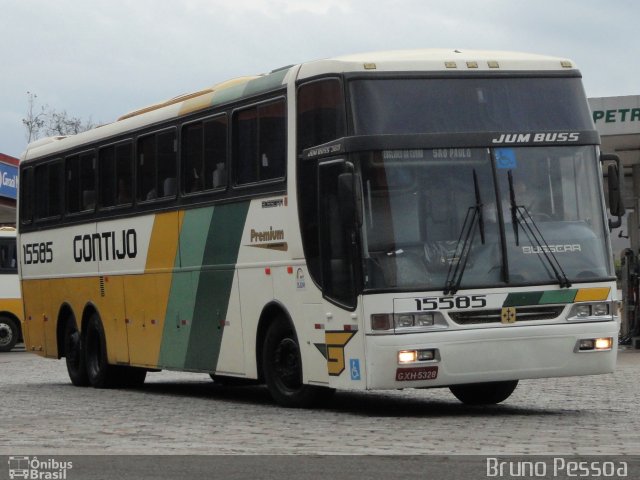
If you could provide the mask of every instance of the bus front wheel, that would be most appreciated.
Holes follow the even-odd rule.
[[[15,320],[9,317],[5,316],[0,316],[0,352],[7,352],[11,350],[17,342],[19,336],[19,332],[18,325]]]
[[[508,398],[514,391],[518,384],[518,379],[512,381],[508,381],[481,383],[473,384],[456,385],[449,387],[454,396],[462,402],[468,405],[487,405],[500,403]]]
[[[302,384],[302,364],[299,346],[295,333],[289,323],[281,318],[277,318],[269,327],[265,337],[263,349],[263,371],[267,386],[272,397],[280,405],[293,408],[303,408],[323,404],[331,395],[334,389]]]

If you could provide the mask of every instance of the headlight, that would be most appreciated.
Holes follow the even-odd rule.
[[[611,302],[600,302],[596,303],[581,303],[573,305],[569,313],[567,320],[570,321],[605,321],[610,320],[613,318]]]
[[[376,314],[371,315],[370,320],[373,333],[383,334],[396,333],[410,333],[426,331],[430,331],[436,329],[444,329],[448,328],[448,324],[442,314],[438,312],[427,313],[421,312],[419,313]]]

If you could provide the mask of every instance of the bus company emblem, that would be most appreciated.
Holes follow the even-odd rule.
[[[347,344],[355,335],[357,331],[325,331],[325,344],[315,344],[316,348],[320,351],[327,361],[328,372],[330,376],[340,376],[345,369],[345,354],[344,349]]]
[[[516,308],[514,307],[503,307],[501,311],[501,323],[506,324],[511,324],[516,322]]]

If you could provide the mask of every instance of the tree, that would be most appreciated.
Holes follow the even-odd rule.
[[[91,120],[91,118],[85,121],[78,117],[72,117],[64,110],[60,112],[50,109],[48,116],[48,120],[46,128],[46,134],[51,136],[56,135],[74,135],[90,129],[95,126]]]
[[[47,106],[41,106],[40,110],[36,113],[35,100],[38,96],[34,93],[27,91],[28,103],[27,116],[21,120],[27,131],[27,142],[30,142],[40,137],[46,121],[47,114],[46,110]]]
[[[36,105],[37,94],[31,92],[27,92],[28,100],[27,116],[21,120],[27,131],[27,141],[31,142],[43,136],[55,136],[59,135],[64,136],[77,134],[95,127],[95,125],[90,118],[86,120],[69,115],[65,110],[57,111],[47,105],[43,105],[38,109]]]

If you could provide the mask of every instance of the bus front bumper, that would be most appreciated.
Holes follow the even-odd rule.
[[[423,388],[472,383],[610,373],[615,369],[617,349],[618,323],[614,321],[602,322],[529,326],[511,326],[398,335],[370,335],[366,337],[367,365],[367,389]],[[611,348],[602,350],[579,350],[580,340],[611,338]],[[415,351],[435,354],[433,360],[399,362],[399,353]]]

